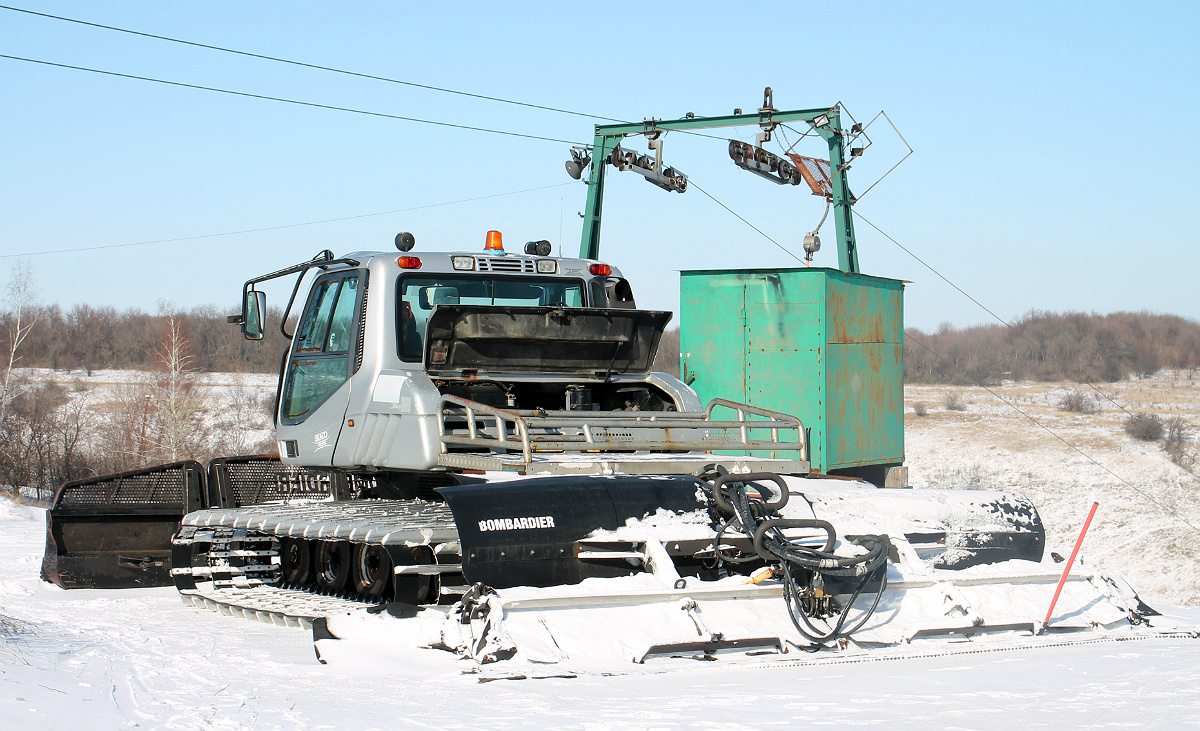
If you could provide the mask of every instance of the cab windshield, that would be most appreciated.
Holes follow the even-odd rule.
[[[497,306],[536,306],[559,305],[570,307],[583,307],[583,286],[580,280],[546,279],[529,277],[515,278],[467,277],[455,275],[403,276],[398,283],[398,311],[397,322],[400,357],[407,362],[419,362],[424,358],[423,343],[427,324],[434,307],[440,304],[492,305]]]

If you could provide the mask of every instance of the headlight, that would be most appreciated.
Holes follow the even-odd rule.
[[[544,274],[553,274],[558,272],[558,263],[556,260],[548,259],[540,259],[536,261],[536,272]]]
[[[471,256],[452,256],[452,263],[454,270],[475,270],[475,259]]]

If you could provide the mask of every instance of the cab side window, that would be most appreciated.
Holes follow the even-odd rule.
[[[331,276],[317,283],[306,307],[289,363],[284,387],[282,416],[286,424],[300,423],[349,378],[354,336],[357,332],[356,319],[360,304],[359,276],[356,272]]]

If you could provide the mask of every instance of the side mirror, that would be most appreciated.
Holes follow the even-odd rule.
[[[243,304],[242,313],[241,331],[244,337],[249,340],[260,340],[264,338],[265,328],[264,324],[266,308],[266,297],[265,292],[254,290],[246,292]]]

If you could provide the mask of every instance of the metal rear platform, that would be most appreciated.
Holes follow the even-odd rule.
[[[442,446],[437,465],[455,469],[516,472],[530,474],[701,474],[708,465],[720,464],[736,472],[769,471],[786,474],[807,474],[809,470],[807,437],[802,421],[790,415],[714,398],[704,412],[640,411],[560,411],[503,409],[452,396],[442,396],[438,412],[438,426]],[[713,417],[715,409],[733,410],[737,418],[721,420]]]

